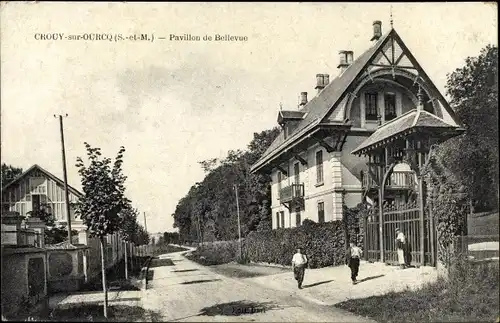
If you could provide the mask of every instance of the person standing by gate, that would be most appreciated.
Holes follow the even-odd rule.
[[[401,232],[399,228],[397,228],[396,231],[396,246],[397,250],[398,262],[402,269],[406,269],[406,239],[405,235]]]
[[[301,253],[301,248],[297,248],[297,252],[294,255],[292,259],[292,269],[294,273],[294,277],[298,284],[298,288],[302,290],[302,284],[304,277],[305,272],[305,268],[307,264],[308,261],[306,255]]]
[[[346,264],[351,270],[351,279],[353,284],[357,284],[357,277],[359,270],[360,260],[362,255],[362,251],[361,248],[357,247],[355,243],[351,242],[349,247],[346,252]]]

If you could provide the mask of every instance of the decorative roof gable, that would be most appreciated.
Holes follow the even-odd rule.
[[[20,175],[15,179],[6,185],[1,191],[4,192],[11,186],[18,182],[22,179],[31,174],[34,172],[39,172],[46,177],[51,179],[60,185],[64,186],[64,181],[60,179],[51,173],[36,164],[32,166]],[[83,194],[74,188],[69,185],[68,186],[68,190],[73,194],[78,197],[84,196],[83,195]]]
[[[391,69],[395,74],[395,71],[402,71],[413,78],[415,83],[426,84],[430,90],[431,100],[438,100],[446,112],[443,122],[452,123],[455,127],[459,127],[460,123],[446,100],[423,70],[395,30],[393,28],[381,37],[366,51],[350,64],[346,70],[334,79],[315,97],[306,104],[300,111],[306,113],[291,133],[285,138],[281,132],[260,158],[252,167],[252,172],[257,170],[280,154],[282,150],[295,143],[319,125],[325,122],[332,122],[326,119],[334,111],[342,108],[340,103],[351,93],[362,79],[370,78],[371,74],[381,69]],[[336,122],[343,122],[337,118],[342,118],[343,113],[337,113]]]

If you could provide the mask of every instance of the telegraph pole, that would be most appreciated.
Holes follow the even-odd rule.
[[[63,172],[64,180],[65,202],[67,216],[68,228],[68,240],[71,245],[72,242],[71,224],[70,205],[68,188],[67,177],[66,159],[65,152],[64,135],[63,126],[63,116],[61,115],[58,116],[54,115],[55,118],[59,117],[60,128],[61,142],[62,156]],[[69,116],[65,113],[65,117]]]
[[[146,234],[147,232],[147,225],[146,218],[146,214],[147,213],[143,212],[144,216],[144,223]]]
[[[241,235],[240,216],[239,203],[238,192],[238,188],[236,184],[235,183],[234,187],[236,198],[237,213],[238,221],[238,225],[239,243],[239,250],[240,260],[242,257],[242,252],[241,239]]]

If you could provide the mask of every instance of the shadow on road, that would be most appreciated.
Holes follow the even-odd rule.
[[[166,259],[153,259],[151,263],[149,268],[152,268],[166,266],[174,266],[174,264],[172,260],[168,258],[164,258]]]
[[[209,282],[220,281],[220,279],[212,279],[210,280],[196,280],[183,282],[180,284],[191,284],[204,283]]]
[[[367,281],[374,279],[375,279],[385,276],[384,274],[380,275],[367,277],[357,281],[357,283],[359,283]]]
[[[229,316],[235,316],[246,315],[265,312],[269,310],[282,309],[276,303],[270,302],[264,302],[242,301],[235,301],[231,302],[218,304],[208,307],[202,308],[197,316],[214,316],[218,315]]]
[[[197,271],[200,269],[186,269],[182,270],[172,270],[172,272],[186,272]]]
[[[308,288],[324,284],[332,282],[334,280],[329,280],[325,281],[317,282],[315,283],[301,286],[304,288]]]
[[[138,297],[131,297],[127,298],[122,298],[111,300],[108,301],[110,302],[114,302],[131,301],[138,301],[142,298]]]

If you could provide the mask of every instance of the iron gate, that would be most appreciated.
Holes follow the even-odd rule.
[[[396,235],[395,231],[398,227],[405,236],[411,264],[415,266],[426,265],[434,266],[436,257],[435,234],[434,225],[429,207],[422,213],[416,202],[396,206],[392,205],[383,207],[383,233],[382,231],[384,254],[383,259],[381,259],[380,252],[380,241],[381,233],[379,208],[374,208],[370,209],[365,219],[364,224],[365,236],[364,240],[365,260],[372,261],[381,261],[390,264],[398,264],[396,244]],[[421,220],[423,216],[423,231]]]

